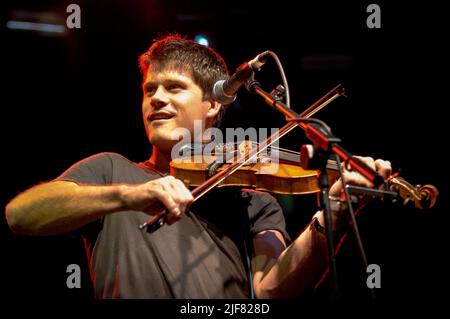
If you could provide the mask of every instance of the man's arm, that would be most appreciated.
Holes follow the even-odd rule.
[[[82,185],[66,181],[54,181],[35,186],[20,194],[9,203],[6,208],[6,216],[8,224],[15,233],[33,235],[55,235],[69,232],[110,213],[126,210],[138,210],[143,211],[151,215],[164,208],[168,210],[168,225],[179,219],[193,199],[191,194],[182,182],[170,176],[168,176],[137,185],[116,185],[104,186]]]
[[[311,288],[320,280],[328,265],[328,258],[325,234],[318,232],[312,225],[306,228],[287,249],[283,236],[279,231],[274,230],[262,231],[253,238],[254,256],[252,260],[252,264],[255,295],[259,298],[287,298],[296,297]],[[375,161],[371,158],[360,158],[385,178],[390,175],[391,169],[390,163],[382,160]],[[345,169],[344,174],[347,183],[370,187],[374,186],[356,172]],[[333,230],[339,233],[344,223],[345,212],[333,212]],[[340,179],[330,188],[330,196],[339,196],[342,188],[342,183]],[[323,212],[319,212],[316,216],[321,226],[325,225]]]
[[[316,284],[324,273],[328,264],[327,261],[327,255],[326,238],[324,234],[318,232],[312,227],[307,227],[293,243],[287,248],[282,234],[278,231],[272,230],[264,231],[255,236],[253,242],[255,254],[252,261],[252,266],[254,273],[254,281],[255,295],[259,298],[293,298],[308,290]],[[320,224],[324,226],[323,215],[321,212],[318,216]]]

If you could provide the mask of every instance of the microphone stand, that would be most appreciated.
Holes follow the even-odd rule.
[[[333,239],[332,226],[332,215],[329,198],[329,185],[326,164],[328,159],[331,154],[335,154],[341,158],[355,170],[369,180],[376,186],[383,184],[384,180],[379,174],[366,164],[357,158],[354,158],[352,154],[346,150],[339,144],[341,140],[333,135],[327,126],[319,120],[302,118],[299,114],[289,108],[282,102],[280,97],[276,97],[262,89],[261,84],[257,81],[252,79],[247,82],[246,87],[251,93],[255,93],[261,96],[265,101],[269,105],[286,116],[288,120],[293,121],[304,130],[307,136],[319,150],[319,165],[320,207],[324,212],[328,254],[329,258],[332,288],[331,297],[333,301],[339,300],[339,294],[336,265],[336,259]],[[357,240],[359,240],[359,250],[365,266],[365,272],[367,269],[367,264],[363,247],[358,235]],[[388,193],[392,195],[396,193],[379,191],[374,192],[372,189],[368,189],[367,193],[378,195]],[[335,98],[342,93],[337,90],[338,86],[326,95],[335,94],[330,100]],[[351,201],[349,196],[347,196],[350,214],[352,214]],[[357,236],[358,234],[357,226],[355,222],[351,223]],[[361,186],[352,190],[359,192],[365,191]],[[344,183],[344,189],[348,195],[350,188]],[[352,218],[355,221],[354,215]]]

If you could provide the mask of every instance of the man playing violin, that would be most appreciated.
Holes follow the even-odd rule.
[[[142,113],[147,134],[153,149],[150,159],[142,163],[134,163],[117,154],[103,153],[87,158],[75,164],[54,180],[31,188],[14,198],[5,208],[9,227],[18,234],[41,235],[53,235],[73,232],[82,236],[86,245],[96,298],[248,298],[252,292],[258,298],[276,298],[297,297],[315,285],[327,269],[327,254],[326,237],[320,226],[325,224],[322,211],[314,215],[314,222],[292,241],[286,231],[283,214],[279,205],[269,194],[250,190],[215,190],[194,204],[192,194],[183,182],[169,175],[172,148],[177,142],[171,135],[176,128],[184,128],[194,134],[194,121],[200,120],[206,128],[217,126],[225,108],[210,96],[215,82],[228,77],[226,65],[220,56],[213,50],[175,35],[170,35],[157,41],[140,57],[143,85]],[[166,225],[152,233],[142,231],[137,227],[162,208],[166,210]],[[386,179],[391,173],[391,165],[388,161],[360,158]],[[346,181],[351,184],[372,187],[371,183],[354,171],[344,170]],[[333,215],[333,229],[338,236],[346,217],[345,212],[335,211]],[[342,182],[338,181],[330,188],[330,196],[337,197],[341,195]],[[249,237],[252,245],[244,247],[243,243]],[[241,222],[248,225],[247,231],[242,231]],[[250,286],[247,274],[252,274]]]

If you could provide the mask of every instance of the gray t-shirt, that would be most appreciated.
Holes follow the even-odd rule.
[[[244,260],[243,245],[245,234],[243,226],[247,221],[250,237],[264,230],[272,229],[280,231],[289,242],[289,237],[285,230],[284,216],[278,203],[269,194],[250,190],[225,189],[221,188],[204,196],[193,204],[188,212],[182,216],[181,220],[170,226],[164,226],[152,233],[137,229],[139,225],[148,220],[150,216],[140,211],[122,211],[108,215],[76,231],[81,234],[85,243],[96,298],[248,298],[248,282]],[[56,179],[70,181],[83,185],[108,185],[121,183],[132,184],[140,184],[162,177],[148,162],[134,163],[115,153],[100,153],[76,163]],[[249,217],[243,218],[245,212]]]

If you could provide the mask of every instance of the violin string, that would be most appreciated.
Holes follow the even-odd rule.
[[[301,152],[294,151],[289,149],[276,147],[269,146],[267,149],[269,150],[272,149],[278,150],[289,154],[294,155],[299,157],[299,160],[301,160]],[[235,149],[232,151],[228,152],[229,154],[234,155],[238,153],[240,151],[236,149]],[[328,163],[331,165],[337,165],[337,162],[334,160],[328,160]],[[259,146],[260,144],[260,143],[252,141],[251,140],[252,146],[254,145]],[[234,145],[237,146],[237,142],[235,142]]]
[[[289,149],[283,148],[273,146],[269,146],[271,147],[268,147],[268,149],[272,149],[281,151],[292,154],[297,155],[301,155],[301,153],[299,152],[294,151]],[[251,142],[253,143],[257,146],[259,146],[260,143],[256,142]]]
[[[284,148],[272,147],[268,147],[268,149],[273,148],[281,151],[287,153],[294,155],[298,155],[299,156],[299,160],[301,160],[301,152],[298,152]],[[328,160],[328,163],[333,165],[337,165],[337,161],[333,160]],[[258,146],[259,146],[259,143],[255,142],[251,142]]]
[[[271,146],[267,147],[268,150],[276,150],[290,154],[295,155],[301,156],[301,153],[299,152],[284,148],[277,147]],[[260,143],[252,141],[251,140],[252,146],[260,146]],[[235,150],[229,152],[227,153],[233,154],[237,153],[240,151],[235,149]],[[237,143],[234,144],[237,145]]]
[[[269,146],[268,149],[272,149],[277,150],[284,151],[284,152],[296,155],[301,155],[301,153],[299,152],[294,151],[289,149],[276,147],[272,146]],[[251,140],[252,146],[254,145],[259,146],[260,144],[260,143],[252,141]],[[229,152],[232,153],[232,154],[238,152],[238,150],[235,149],[235,150]],[[235,146],[239,143],[235,142]]]
[[[275,150],[286,153],[292,155],[299,156],[299,160],[301,158],[301,154],[302,153],[291,150],[283,148],[275,147],[267,147],[267,150],[272,151],[270,150]],[[227,152],[228,153],[233,155],[239,152],[239,150],[235,150],[237,149]],[[254,142],[252,142],[252,146],[257,145],[255,146],[260,146],[260,143]],[[235,144],[237,144],[236,142]]]
[[[266,148],[270,151],[271,150],[282,151],[280,152],[288,153],[293,155],[297,155],[301,156],[301,154],[302,153],[298,152],[284,148],[274,147],[270,147]],[[252,143],[255,143],[251,146],[260,146],[260,143],[254,142]]]

